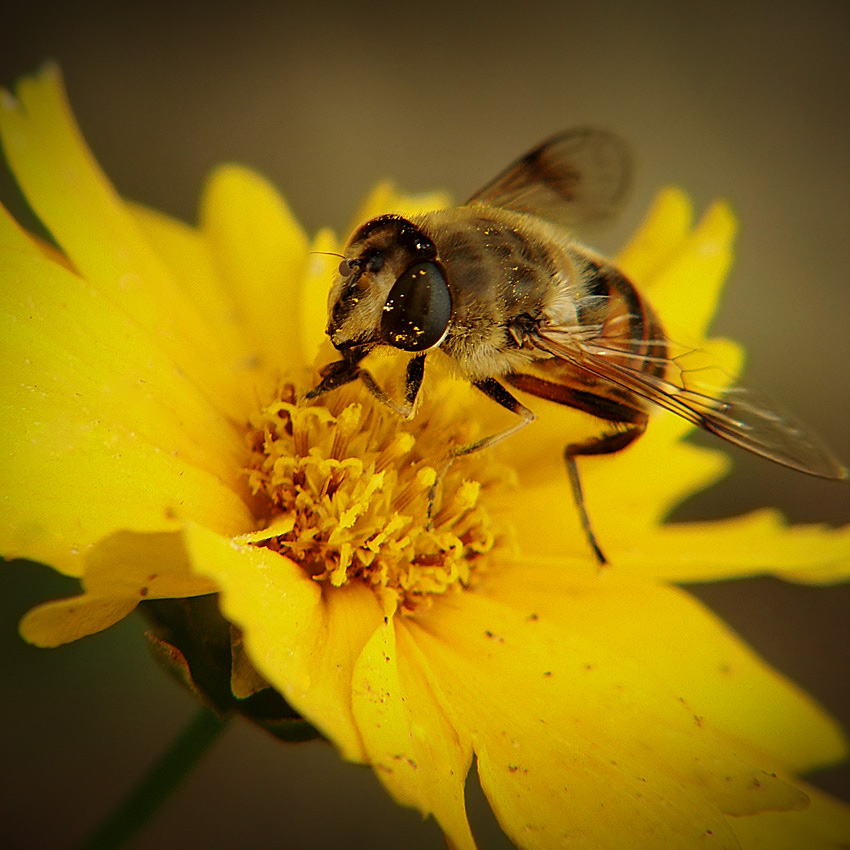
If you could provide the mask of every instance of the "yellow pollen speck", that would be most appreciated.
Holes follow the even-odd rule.
[[[510,476],[485,451],[448,462],[450,448],[470,442],[468,417],[455,417],[425,400],[414,420],[404,420],[367,396],[360,385],[347,386],[307,405],[292,384],[284,384],[275,399],[251,418],[248,431],[250,458],[247,473],[252,490],[265,506],[261,523],[265,528],[244,537],[247,543],[269,547],[299,563],[312,578],[338,588],[352,581],[364,582],[377,593],[385,610],[395,609],[410,614],[436,594],[459,591],[473,584],[504,534],[486,509],[481,495],[506,483]]]

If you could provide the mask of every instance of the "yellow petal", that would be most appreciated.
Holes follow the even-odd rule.
[[[673,415],[662,415],[652,422],[647,432],[623,451],[612,455],[581,457],[577,462],[587,509],[596,534],[612,563],[619,563],[621,549],[640,550],[644,558],[647,551],[639,541],[656,527],[681,500],[718,480],[730,468],[730,461],[725,454],[677,441],[680,428]],[[499,447],[500,456],[508,462],[514,461],[519,474],[521,498],[513,497],[505,509],[523,551],[555,556],[588,551],[563,459],[563,449],[573,435],[558,432],[547,409],[541,412],[539,435],[536,421],[523,432],[503,442],[512,444]]]
[[[648,287],[646,294],[659,316],[667,336],[686,345],[707,335],[708,326],[716,311],[733,257],[732,253],[737,224],[727,204],[718,202],[710,207],[695,230],[685,241],[678,252],[665,263]]]
[[[84,582],[85,594],[73,598],[46,603],[30,611],[21,621],[21,633],[29,641],[41,646],[56,646],[103,630],[129,614],[137,604],[145,599],[177,598],[213,593],[218,588],[208,579],[193,573],[180,533],[142,534],[120,532],[104,538],[87,554]]]
[[[0,204],[0,247],[5,251],[29,253],[38,253],[35,243],[26,231],[21,228],[2,204]]]
[[[841,850],[850,846],[850,808],[844,803],[830,797],[816,788],[803,785],[804,789],[810,798],[810,805],[802,811],[776,813],[768,812],[753,816],[730,819],[730,824],[743,850]]]
[[[567,839],[587,848],[734,847],[736,842],[723,814],[798,808],[806,803],[805,795],[738,756],[708,724],[698,722],[677,695],[637,666],[556,623],[531,616],[473,593],[439,603],[410,630],[428,660],[464,731],[471,733],[483,788],[504,830],[519,848],[559,847]]]
[[[193,571],[182,534],[176,533],[141,534],[130,532],[118,532],[100,540],[87,557],[84,584],[87,591],[100,595],[112,594],[118,596],[133,594],[142,599],[179,598],[214,593],[218,588],[211,580]]]
[[[682,499],[719,479],[731,466],[725,454],[669,440],[670,433],[679,430],[673,416],[661,416],[634,444],[623,451],[609,456],[583,457],[577,461],[583,489],[585,505],[599,543],[613,564],[619,565],[626,554],[645,563],[657,526]],[[525,437],[521,432],[512,441],[531,445],[499,447],[502,458],[520,455],[518,497],[516,492],[504,493],[498,506],[512,527],[520,550],[545,557],[575,556],[586,560],[589,550],[563,460],[563,447],[569,441],[552,436],[548,454],[535,464],[529,460],[546,441],[530,433]],[[595,564],[588,563],[587,568],[595,572]]]
[[[660,193],[642,225],[629,243],[618,255],[617,264],[634,281],[656,310],[668,335],[675,340],[680,333],[688,337],[679,341],[686,345],[705,336],[708,325],[715,312],[732,258],[732,250],[737,227],[735,218],[727,204],[720,202],[713,204],[696,227],[692,229],[692,211],[689,199],[681,190],[669,188]]]
[[[223,364],[227,358],[205,326],[192,303],[143,238],[136,221],[97,166],[71,115],[56,67],[48,66],[40,75],[23,79],[17,89],[18,101],[7,95],[0,100],[0,137],[8,163],[30,204],[78,271],[154,338],[175,362],[200,385],[214,404],[227,413],[244,412],[244,395]]]
[[[807,695],[764,662],[717,617],[695,599],[679,589],[630,579],[616,567],[594,575],[579,575],[556,562],[548,564],[529,561],[489,574],[478,592],[515,607],[518,611],[562,624],[564,630],[598,644],[616,656],[632,660],[644,670],[647,677],[657,678],[679,697],[694,715],[705,719],[740,747],[791,773],[806,772],[840,760],[847,755],[847,741],[837,724]],[[684,636],[688,644],[686,653],[680,648]],[[651,612],[651,627],[647,622],[647,612]]]
[[[205,324],[211,337],[217,340],[223,352],[228,352],[223,364],[231,369],[236,381],[250,386],[258,381],[254,343],[247,338],[249,328],[241,322],[232,291],[220,277],[214,263],[209,243],[198,230],[161,213],[136,204],[127,204],[146,241],[191,300]],[[246,390],[246,394],[253,399],[253,394]]]
[[[369,760],[381,781],[399,803],[419,809],[423,815],[433,814],[457,850],[474,850],[475,845],[465,813],[464,787],[471,760],[471,747],[468,738],[462,742],[445,710],[445,702],[423,656],[401,622],[388,620],[373,634],[355,665],[353,684],[354,713]]]
[[[213,579],[221,590],[221,606],[224,616],[242,630],[245,649],[257,670],[283,695],[287,702],[336,744],[345,759],[362,762],[368,760],[351,710],[351,693],[353,668],[365,644],[384,618],[372,591],[360,585],[328,590],[310,579],[300,567],[272,550],[237,543],[198,527],[189,527],[186,532],[187,546],[196,571]]]
[[[117,623],[134,610],[139,601],[137,596],[123,597],[110,596],[102,597],[85,595],[64,600],[46,603],[30,610],[21,620],[19,630],[25,640],[40,647],[53,648],[95,633]]]
[[[339,263],[339,257],[332,253],[339,251],[338,241],[330,230],[324,229],[317,234],[310,248],[310,255],[300,289],[299,322],[301,344],[300,361],[309,364],[313,363],[321,346],[329,344],[325,331],[327,321],[327,308],[328,294]]]
[[[300,295],[299,285],[307,262],[307,239],[291,212],[275,189],[258,175],[243,167],[230,165],[219,167],[210,177],[201,203],[201,230],[207,241],[217,269],[228,290],[238,322],[245,324],[247,337],[255,346],[254,356],[261,368],[274,372],[302,363],[298,306]]]
[[[79,557],[91,543],[111,531],[127,527],[145,531],[175,529],[175,517],[189,517],[229,534],[247,530],[252,521],[244,500],[248,489],[239,468],[245,453],[239,433],[136,323],[69,271],[38,254],[13,252],[6,250],[0,274],[3,305],[0,315],[0,415],[8,456],[0,468],[0,486],[10,495],[1,532],[4,556],[41,559],[70,574],[80,574]]]
[[[85,409],[102,421],[123,422],[134,428],[140,439],[199,466],[237,486],[239,474],[236,468],[244,459],[241,433],[218,411],[212,400],[161,351],[154,341],[129,318],[85,282],[58,265],[37,255],[28,257],[7,252],[0,275],[0,291],[3,297],[3,352],[6,368],[3,379],[9,393],[20,393],[22,400],[40,397],[45,405],[63,405],[73,418],[74,409]]]
[[[649,287],[658,272],[681,247],[691,230],[693,215],[691,202],[686,193],[676,187],[669,187],[658,193],[651,207],[637,231],[627,244],[618,254],[616,260],[618,267],[636,284],[642,288]]]
[[[231,626],[231,655],[232,659],[231,688],[233,695],[238,699],[246,699],[252,695],[270,687],[269,682],[256,670],[244,648],[241,632]]]
[[[706,581],[770,574],[801,583],[824,584],[845,580],[850,576],[850,526],[835,530],[816,525],[790,527],[778,511],[766,508],[740,517],[701,523],[678,523],[662,526],[653,531],[642,544],[618,549],[617,569],[657,580],[680,582]]]

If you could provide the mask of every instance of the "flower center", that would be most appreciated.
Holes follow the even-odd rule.
[[[473,584],[487,562],[489,554],[504,536],[483,504],[482,495],[507,483],[511,473],[485,452],[451,459],[451,449],[472,442],[475,436],[468,416],[451,412],[452,405],[438,399],[423,402],[412,421],[403,420],[374,399],[357,383],[341,388],[311,404],[299,401],[295,386],[289,382],[281,387],[276,399],[251,418],[249,433],[250,457],[248,472],[250,486],[266,505],[265,530],[251,535],[251,540],[298,562],[314,579],[338,587],[355,580],[367,583],[392,607],[410,614],[437,594],[459,591]]]

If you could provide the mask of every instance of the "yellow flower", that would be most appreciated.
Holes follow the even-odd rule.
[[[94,163],[70,115],[57,73],[50,68],[1,101],[0,132],[8,163],[58,250],[23,232],[5,211],[1,221],[4,462],[0,474],[6,513],[0,544],[3,555],[41,560],[83,582],[82,595],[34,608],[20,626],[28,641],[51,647],[109,627],[144,601],[216,594],[233,631],[232,690],[241,700],[271,685],[351,761],[370,764],[395,800],[435,817],[454,848],[474,848],[464,806],[464,784],[474,754],[482,786],[504,831],[518,847],[657,848],[825,848],[850,843],[848,808],[794,781],[794,776],[846,756],[844,735],[812,700],[764,663],[707,610],[670,582],[771,573],[797,581],[836,582],[850,573],[850,532],[788,527],[773,510],[711,523],[663,525],[663,518],[680,500],[724,474],[725,456],[681,442],[691,426],[667,413],[654,418],[646,435],[622,454],[581,460],[583,482],[595,529],[613,566],[601,572],[590,557],[560,461],[562,447],[583,416],[566,408],[537,404],[539,418],[521,437],[456,462],[442,481],[429,518],[437,470],[449,446],[466,443],[499,417],[463,383],[432,369],[418,414],[409,422],[395,418],[355,383],[307,405],[302,399],[331,353],[324,338],[325,302],[335,260],[313,252],[339,249],[329,231],[308,240],[272,187],[244,168],[224,166],[209,179],[197,229],[120,199]],[[715,204],[696,227],[686,197],[668,189],[619,261],[650,299],[666,327],[681,329],[733,374],[742,358],[735,344],[705,336],[731,256],[735,222],[725,205]],[[382,186],[359,213],[412,212],[444,201],[440,198],[404,199]],[[391,357],[375,366],[390,384],[398,371]]]

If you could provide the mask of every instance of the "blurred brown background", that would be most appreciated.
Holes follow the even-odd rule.
[[[204,176],[216,162],[235,159],[258,169],[279,186],[307,227],[343,226],[358,199],[378,178],[393,177],[408,191],[445,187],[462,199],[524,150],[559,129],[586,122],[609,126],[633,141],[639,166],[634,194],[625,217],[600,245],[613,250],[636,224],[658,186],[676,182],[691,191],[699,209],[719,195],[729,199],[743,221],[738,258],[716,330],[745,341],[752,355],[748,381],[802,414],[850,462],[848,353],[850,253],[847,230],[850,195],[850,5],[843,1],[806,3],[524,3],[312,4],[149,3],[28,3],[5,11],[0,40],[0,83],[7,86],[49,57],[60,61],[80,126],[106,172],[126,195],[192,221]],[[3,731],[0,735],[0,845],[11,848],[68,847],[98,821],[192,715],[195,703],[155,667],[140,640],[141,623],[130,620],[109,633],[57,651],[36,651],[17,640],[13,624],[30,605],[73,589],[46,569],[12,564],[0,572]],[[437,829],[391,803],[368,771],[345,765],[323,744],[281,747],[258,731],[236,724],[134,847],[441,847]],[[810,590],[763,579],[695,589],[761,652],[850,726],[848,588]],[[850,487],[808,479],[737,452],[735,475],[680,510],[681,518],[730,514],[765,504],[780,504],[796,521],[850,521]],[[815,777],[821,785],[850,801],[850,771],[845,765]],[[2,198],[14,204],[14,191],[3,173]]]

